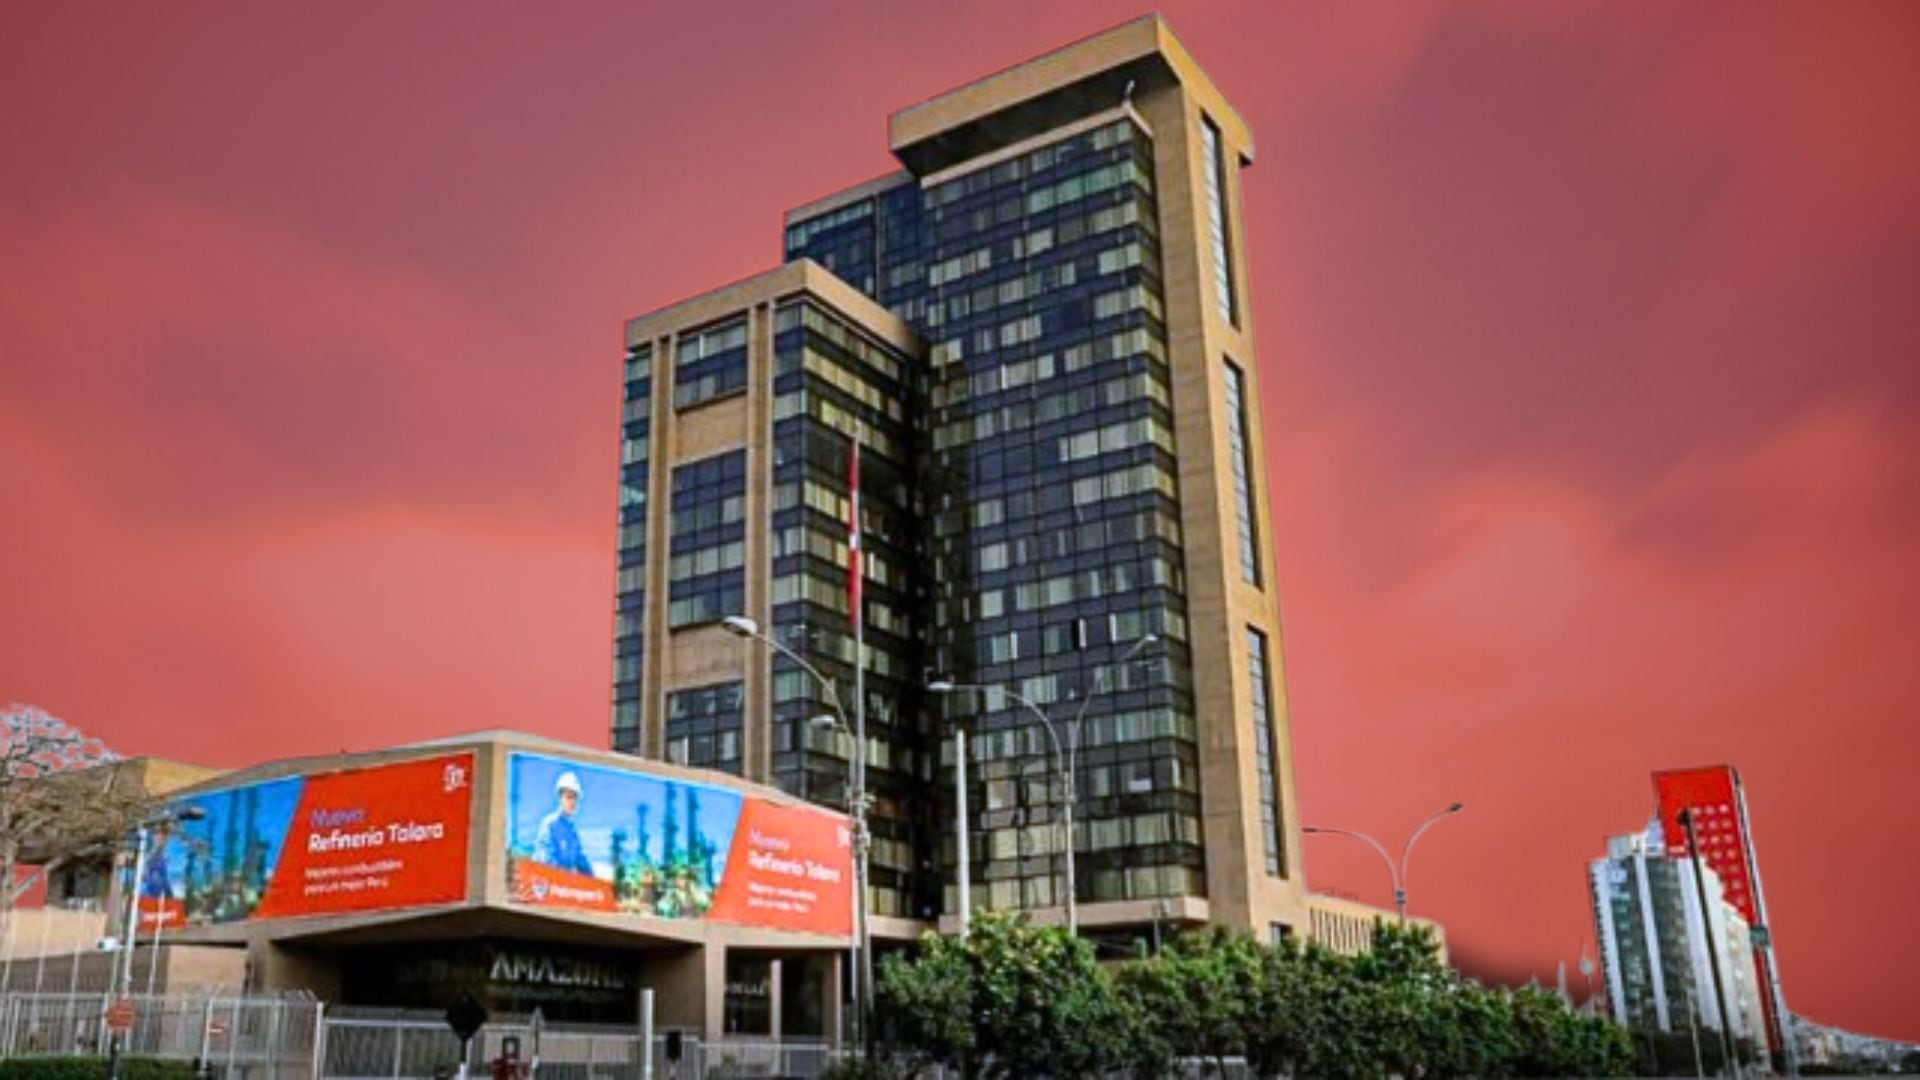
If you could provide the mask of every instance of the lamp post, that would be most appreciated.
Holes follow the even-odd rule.
[[[118,946],[125,955],[117,958],[116,970],[109,982],[109,995],[127,999],[131,994],[133,956],[138,939],[139,901],[145,873],[151,830],[157,827],[205,818],[205,810],[197,806],[172,807],[140,819],[135,826],[135,848],[124,929]],[[111,1036],[109,1074],[112,1080],[120,1080],[120,1035],[115,1031]],[[150,957],[150,965],[158,961],[157,953]]]
[[[1716,938],[1692,812],[1688,807],[1679,811],[1677,821],[1684,829],[1701,915],[1702,934],[1709,962],[1719,1020],[1721,1043],[1730,1077],[1739,1080],[1742,1074],[1738,1057],[1738,1045],[1735,1038],[1719,960],[1719,946],[1724,943]]]
[[[1158,641],[1157,635],[1149,633],[1136,640],[1115,660],[1096,669],[1093,685],[1072,718],[1064,746],[1055,724],[1042,706],[1029,698],[999,685],[958,683],[948,680],[935,680],[926,686],[930,692],[943,695],[966,692],[984,695],[996,694],[1027,709],[1045,729],[1053,746],[1058,768],[1064,773],[1064,803],[1062,817],[1065,834],[1063,849],[1065,877],[1065,912],[1069,933],[1077,933],[1077,898],[1073,825],[1073,814],[1076,801],[1075,770],[1079,729],[1090,705],[1106,688],[1106,674],[1111,667],[1124,664],[1142,649]],[[959,870],[963,903],[968,891],[970,869],[965,860],[967,849],[963,838],[960,848],[962,860]],[[957,782],[965,784],[964,761]],[[962,926],[966,925],[969,913],[962,911]],[[963,820],[959,827],[964,830],[967,825]],[[964,738],[960,745],[964,754]]]
[[[139,903],[150,843],[150,829],[205,818],[204,808],[192,805],[168,809],[145,817],[136,823],[135,841],[136,849],[122,947],[125,953],[120,972],[114,981],[122,997],[131,995],[133,954],[138,938]]]
[[[1392,883],[1395,903],[1400,923],[1404,926],[1407,919],[1407,891],[1405,887],[1408,861],[1415,843],[1426,830],[1442,819],[1464,809],[1464,803],[1456,802],[1428,817],[1414,830],[1405,843],[1399,862],[1395,863],[1384,847],[1371,837],[1357,831],[1334,828],[1302,827],[1303,835],[1340,835],[1363,841],[1375,850],[1387,865]]]
[[[853,757],[849,765],[849,811],[853,821],[854,865],[854,956],[851,973],[856,1025],[863,1042],[869,1030],[872,977],[867,888],[868,806],[865,784],[865,756],[864,723],[850,723],[834,682],[790,647],[763,632],[756,621],[740,614],[724,618],[721,625],[732,635],[760,642],[799,666],[820,686],[831,715],[812,716],[807,722],[809,727],[836,726],[852,734],[855,743]],[[803,734],[802,774],[807,772]],[[864,702],[858,712],[864,720]]]

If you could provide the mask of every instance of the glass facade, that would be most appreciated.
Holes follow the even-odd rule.
[[[823,213],[789,224],[784,237],[785,258],[790,261],[801,253],[824,266],[844,281],[870,296],[878,295],[877,267],[879,226],[876,220],[878,201],[872,197],[865,197]]]
[[[712,327],[679,335],[675,343],[674,409],[684,409],[745,391],[747,364],[747,331],[745,318],[735,318]]]
[[[649,344],[639,344],[629,349],[625,369],[616,598],[613,702],[610,746],[624,752],[639,752],[647,545],[652,368],[653,352]]]
[[[1279,806],[1280,784],[1277,771],[1272,719],[1272,697],[1269,676],[1268,642],[1266,636],[1256,628],[1247,627],[1245,631],[1250,690],[1250,710],[1256,772],[1258,777],[1265,869],[1270,876],[1284,875],[1284,843]]]
[[[743,683],[738,680],[670,692],[667,696],[665,731],[666,759],[678,764],[714,769],[740,776],[742,771]]]
[[[714,622],[745,610],[745,507],[746,497],[745,450],[736,450],[677,466],[672,471],[668,626],[674,628]]]
[[[1248,418],[1243,373],[1230,361],[1222,361],[1226,401],[1230,464],[1241,577],[1245,583],[1258,587],[1261,583],[1257,526],[1250,481],[1252,467],[1247,439]]]
[[[912,467],[915,435],[909,421],[919,373],[913,358],[870,337],[826,305],[804,298],[781,303],[775,314],[773,361],[772,633],[836,683],[847,726],[815,723],[813,718],[835,715],[821,687],[795,663],[775,655],[772,697],[772,783],[815,801],[844,807],[853,746],[855,642],[848,591],[849,456],[859,440],[865,618],[867,769],[871,797],[871,910],[880,915],[923,917],[933,914],[933,899],[919,895],[918,858],[928,814],[919,793],[931,777],[921,702],[920,648],[924,584],[914,580],[923,504]]]
[[[1204,168],[1207,203],[1210,261],[1212,266],[1216,306],[1220,316],[1230,324],[1238,326],[1237,304],[1232,273],[1231,250],[1227,222],[1226,168],[1219,129],[1210,118],[1202,115]]]
[[[1105,672],[1106,686],[1080,729],[1075,836],[1081,902],[1204,894],[1195,729],[1186,641],[1184,581],[1151,145],[1145,131],[1121,119],[925,188],[926,336],[930,342],[933,490],[941,494],[931,547],[935,583],[934,668],[963,682],[1012,688],[1062,721],[1076,713],[1108,661],[1149,632],[1166,642],[1142,661]],[[950,701],[948,717],[973,727],[975,894],[995,909],[1059,905],[1060,782],[1045,733],[1027,711],[998,696]]]
[[[783,248],[787,260],[809,257],[918,328],[925,306],[926,278],[922,254],[924,242],[921,185],[905,174],[894,185],[818,215],[789,223]]]
[[[923,188],[898,187],[873,198],[877,258],[878,299],[914,324],[931,345],[926,375],[931,435],[924,468],[930,504],[930,669],[960,681],[1012,688],[1065,721],[1100,678],[1106,685],[1081,729],[1075,836],[1082,901],[1204,894],[1196,734],[1187,648],[1186,607],[1151,143],[1138,126],[1120,119]],[[991,907],[1016,908],[1061,905],[1061,781],[1045,731],[1010,701],[948,699],[946,719],[972,727],[975,896]],[[1105,665],[1148,632],[1165,643],[1122,669]],[[842,257],[800,242],[806,230],[788,229],[789,256]]]
[[[1246,373],[1221,355],[1214,318],[1180,337],[1182,414],[1208,440],[1223,422],[1231,447],[1232,525],[1209,477],[1202,502],[1182,509],[1153,126],[1183,142],[1158,148],[1206,197],[1167,211],[1198,279],[1174,298],[1237,326],[1227,148],[1221,133],[1181,90],[1174,114],[1163,83],[1137,101],[1110,70],[1116,93],[1100,104],[1092,78],[914,138],[896,149],[907,172],[866,184],[789,217],[782,238],[786,259],[814,261],[903,320],[921,340],[908,347],[832,288],[791,288],[804,269],[735,309],[755,313],[711,322],[716,306],[698,306],[700,327],[674,336],[672,422],[673,445],[723,446],[695,415],[732,430],[736,409],[694,410],[769,374],[750,401],[756,484],[770,484],[747,524],[740,454],[684,463],[659,473],[671,496],[668,565],[654,570],[669,629],[706,625],[764,598],[764,632],[822,672],[832,691],[776,650],[751,760],[740,755],[741,685],[676,687],[677,639],[660,644],[664,753],[749,774],[824,805],[845,807],[852,762],[865,761],[872,795],[872,911],[923,919],[955,912],[955,858],[951,731],[968,728],[972,897],[1000,909],[1058,908],[1071,853],[1080,904],[1208,896],[1199,773],[1208,724],[1254,731],[1267,874],[1285,878],[1283,760],[1263,600],[1232,585],[1236,566],[1195,566],[1193,588],[1211,611],[1227,591],[1220,641],[1245,627],[1254,701],[1227,685],[1237,663],[1202,668],[1219,715],[1197,715],[1185,526],[1236,532],[1239,580],[1260,587],[1263,567]],[[616,696],[616,742],[636,725],[638,693],[644,534],[622,532],[623,602],[635,605],[620,639],[633,656]],[[860,448],[865,653],[857,655],[848,588],[848,463]],[[1043,711],[1076,753],[1070,786],[1047,731],[1021,701]],[[1010,693],[927,697],[934,677]],[[765,566],[745,567],[746,529],[767,535]],[[1215,898],[1223,920],[1241,900],[1271,906],[1277,891]],[[848,722],[865,705],[868,745],[854,747]],[[1066,791],[1075,791],[1073,835],[1061,828]],[[621,497],[646,500],[645,470]],[[866,672],[865,703],[852,694],[856,669]],[[1226,416],[1207,384],[1225,379]]]

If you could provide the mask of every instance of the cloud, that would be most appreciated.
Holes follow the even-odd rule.
[[[38,432],[42,453],[60,457],[95,498],[137,514],[152,528],[182,527],[374,499],[485,515],[503,497],[541,502],[566,492],[558,511],[598,505],[593,479],[612,485],[612,407],[604,429],[588,434],[552,421],[583,372],[545,367],[538,337],[459,285],[397,258],[336,249],[314,233],[237,210],[134,187],[42,204],[0,201],[0,240],[11,252],[0,272],[0,326],[11,358],[0,376],[6,421]],[[617,368],[609,361],[596,389],[617,396]],[[497,522],[503,528],[549,521],[552,514],[524,514]],[[579,469],[579,458],[602,451],[604,470]]]
[[[1600,852],[1604,835],[1634,830],[1650,809],[1650,770],[1728,760],[1747,778],[1786,970],[1821,968],[1813,958],[1846,948],[1849,929],[1819,914],[1837,888],[1865,909],[1896,918],[1897,896],[1920,876],[1896,867],[1842,866],[1824,852],[1851,822],[1897,815],[1904,766],[1920,749],[1904,721],[1913,701],[1905,643],[1920,639],[1920,576],[1909,555],[1920,534],[1920,432],[1870,402],[1815,401],[1767,436],[1739,449],[1698,453],[1631,498],[1547,470],[1491,469],[1467,475],[1402,511],[1403,535],[1424,546],[1428,561],[1394,590],[1349,602],[1332,582],[1290,587],[1288,656],[1303,812],[1324,823],[1353,824],[1395,839],[1430,809],[1460,797],[1470,812],[1423,841],[1418,863],[1424,912],[1448,922],[1463,953],[1500,976],[1551,975],[1551,956],[1572,960],[1587,930],[1579,867]],[[1359,854],[1315,846],[1309,866],[1315,879],[1380,897],[1380,871]],[[1860,958],[1853,975],[1868,980],[1916,958]],[[1841,996],[1844,979],[1830,975],[1822,991]]]

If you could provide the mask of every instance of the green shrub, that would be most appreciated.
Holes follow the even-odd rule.
[[[910,1074],[885,1058],[871,1059],[844,1057],[834,1060],[821,1074],[819,1080],[900,1080]]]
[[[108,1074],[108,1060],[105,1056],[79,1056],[19,1057],[0,1060],[0,1080],[105,1080]],[[192,1072],[190,1062],[142,1057],[127,1057],[120,1061],[121,1080],[191,1080]]]
[[[34,1057],[8,1059],[0,1062],[0,1080],[104,1080],[107,1073],[105,1058],[90,1056]]]
[[[193,1073],[191,1063],[175,1059],[165,1059],[141,1057],[128,1057],[121,1061],[121,1080],[191,1080]]]

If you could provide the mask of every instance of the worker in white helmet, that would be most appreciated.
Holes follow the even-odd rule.
[[[594,869],[585,855],[573,819],[578,811],[582,795],[580,780],[571,770],[560,773],[555,782],[556,808],[539,823],[533,855],[537,861],[559,869],[590,876]]]

